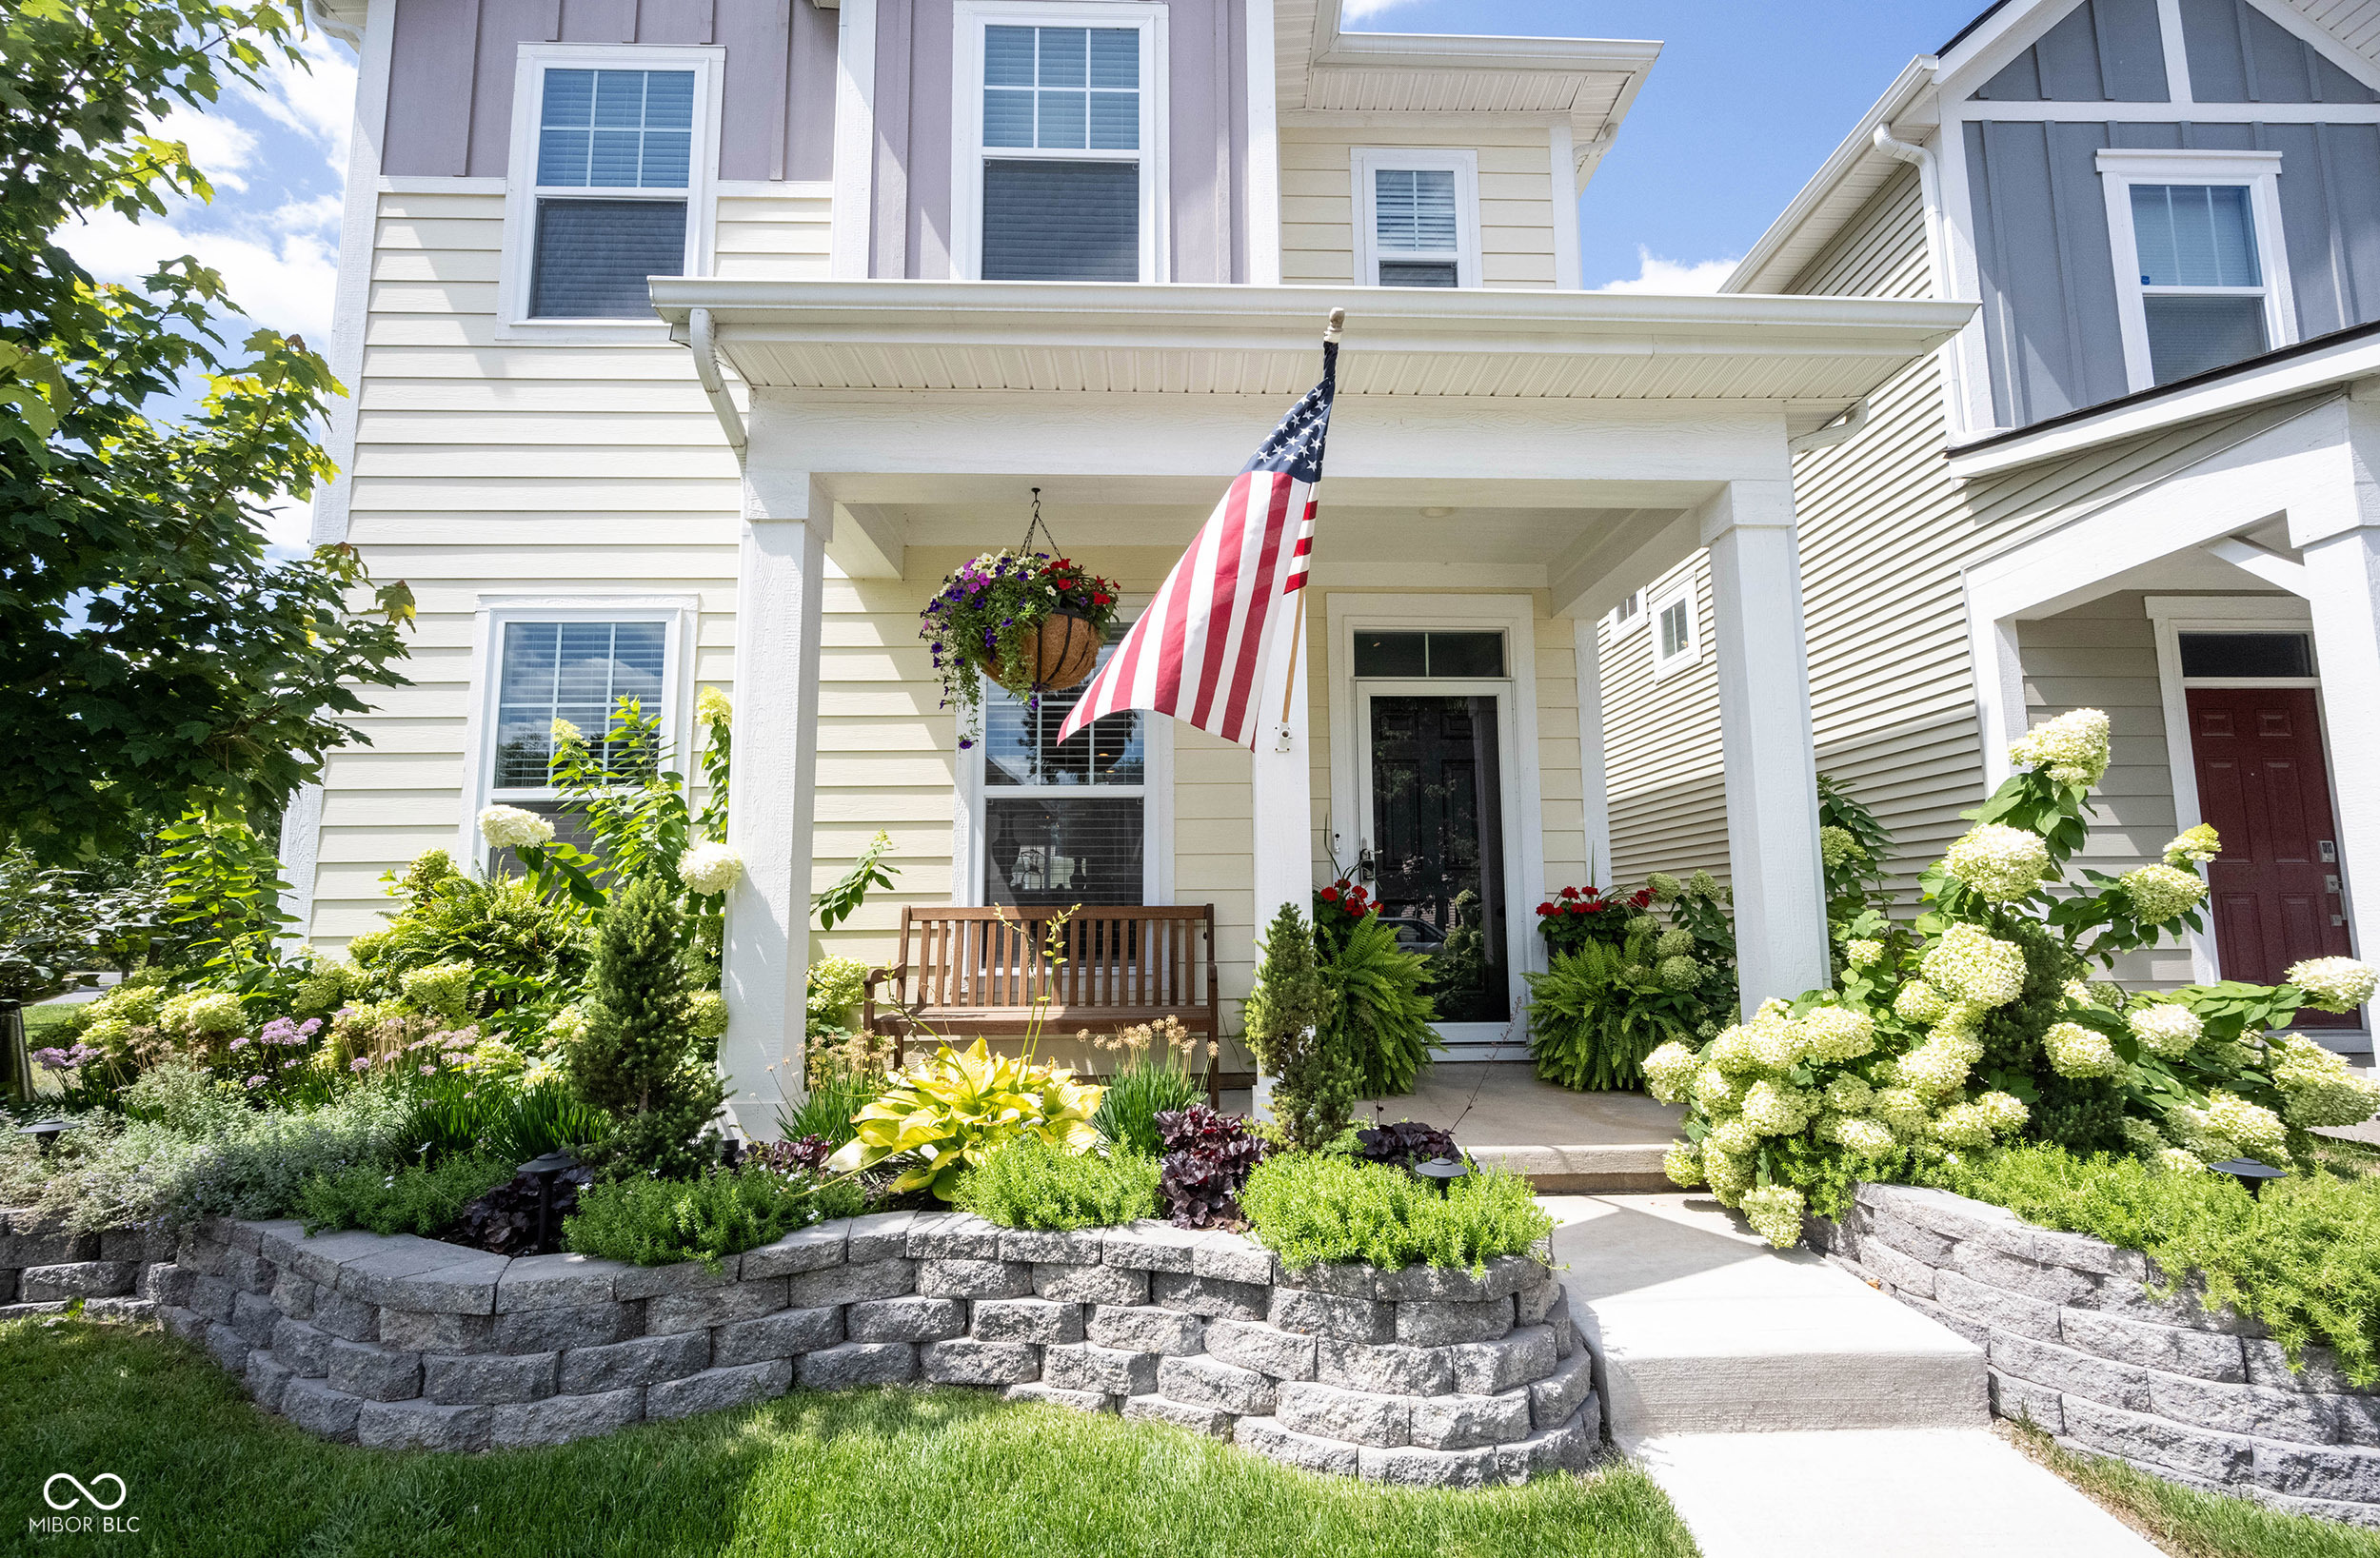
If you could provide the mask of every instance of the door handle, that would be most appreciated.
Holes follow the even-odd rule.
[[[2325,876],[2326,891],[2336,894],[2342,891],[2341,878],[2335,874]]]

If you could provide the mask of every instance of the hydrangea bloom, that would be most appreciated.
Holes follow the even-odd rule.
[[[549,723],[549,737],[557,747],[585,743],[584,732],[571,721],[556,716]]]
[[[2010,747],[2011,761],[2019,768],[2047,768],[2052,779],[2062,784],[2096,784],[2103,776],[2110,760],[2110,720],[2102,711],[2080,708],[2035,726]]]
[[[1902,1085],[1925,1094],[1941,1095],[1963,1087],[1974,1061],[1980,1057],[1981,1046],[1952,1039],[1931,1039],[1900,1057],[1897,1063],[1897,1079]]]
[[[1716,1196],[1723,1205],[1735,1206],[1755,1182],[1755,1166],[1751,1158],[1707,1149],[1701,1155],[1702,1175]]]
[[[2289,1124],[2301,1128],[2352,1126],[2370,1119],[2380,1105],[2380,1086],[2355,1075],[2343,1057],[2298,1034],[2281,1035],[2272,1046],[2271,1071],[2275,1083],[2285,1095],[2283,1116]]]
[[[568,1047],[585,1036],[589,1027],[589,1016],[582,1006],[572,1004],[564,1007],[548,1019],[546,1030],[547,1037]]]
[[[1761,1134],[1741,1115],[1720,1121],[1710,1130],[1705,1139],[1713,1150],[1723,1153],[1741,1154],[1756,1151]]]
[[[1719,883],[1705,870],[1697,869],[1689,878],[1684,885],[1684,892],[1691,896],[1715,898],[1720,895]]]
[[[1871,1053],[1875,1045],[1874,1021],[1867,1014],[1843,1007],[1822,1006],[1810,1011],[1799,1022],[1806,1053],[1819,1061],[1846,1062]]]
[[[1790,1249],[1801,1237],[1805,1202],[1800,1191],[1782,1185],[1772,1185],[1745,1192],[1739,1205],[1752,1228],[1776,1249]]]
[[[1703,1052],[1703,1058],[1711,1066],[1732,1076],[1755,1075],[1765,1068],[1755,1027],[1736,1025],[1723,1029]]]
[[[2030,1118],[2030,1111],[2023,1101],[2003,1091],[1990,1091],[1978,1096],[1973,1102],[1997,1132],[2012,1132],[2022,1128]]]
[[[2287,1129],[2280,1117],[2268,1109],[2222,1090],[2212,1090],[2205,1110],[2184,1108],[2179,1112],[2189,1123],[2190,1147],[2210,1158],[2243,1156],[2279,1165],[2288,1163]]]
[[[2214,860],[2222,853],[2219,833],[2211,825],[2202,823],[2190,829],[2168,842],[2163,851],[2164,864],[2179,867],[2189,864],[2202,864]]]
[[[1660,935],[1654,943],[1654,951],[1657,957],[1691,956],[1697,951],[1696,937],[1689,931],[1674,929]]]
[[[2173,921],[2196,907],[2208,892],[2206,882],[2194,873],[2157,863],[2124,873],[2119,879],[2131,902],[2134,916],[2144,925],[2159,925]]]
[[[2123,1065],[2105,1035],[2074,1022],[2060,1022],[2052,1026],[2043,1035],[2044,1048],[2053,1068],[2060,1075],[2071,1077],[2107,1076],[2118,1074]]]
[[[688,1005],[689,1026],[696,1035],[705,1038],[718,1038],[725,1034],[729,1018],[729,1010],[722,993],[706,989],[692,994]]]
[[[2030,831],[1995,823],[1984,823],[1975,827],[1950,844],[1943,862],[1949,874],[1988,900],[2004,902],[2021,899],[2037,889],[2051,865],[2049,847],[2039,836]]]
[[[2174,1058],[2185,1055],[2203,1035],[2204,1024],[2195,1014],[2181,1006],[2170,1004],[2149,1004],[2136,1007],[2125,1016],[2128,1030],[2145,1048],[2161,1056]]]
[[[1647,888],[1656,901],[1661,903],[1672,902],[1681,896],[1682,886],[1677,878],[1670,874],[1659,872],[1649,873],[1647,880]]]
[[[1822,826],[1819,831],[1819,840],[1823,863],[1829,869],[1835,869],[1850,861],[1866,858],[1866,852],[1849,831],[1835,826]]]
[[[1700,1152],[1693,1145],[1683,1140],[1672,1141],[1664,1154],[1663,1171],[1672,1182],[1681,1187],[1690,1188],[1702,1182],[1703,1174]]]
[[[695,708],[695,718],[703,724],[724,728],[731,726],[732,705],[728,696],[715,686],[704,686],[698,693]]]
[[[1658,981],[1664,988],[1683,991],[1695,989],[1702,982],[1706,972],[1703,965],[1692,957],[1684,956],[1673,956],[1661,958],[1656,971]]]
[[[1806,1035],[1800,1025],[1789,1018],[1772,1016],[1763,1009],[1749,1027],[1753,1048],[1764,1071],[1780,1074],[1790,1069],[1809,1053]]]
[[[2008,1004],[2021,996],[2025,976],[2025,964],[2021,949],[2012,943],[1996,939],[1976,926],[1962,922],[1951,925],[1920,960],[1921,971],[1927,979],[1947,997],[1990,1008]]]
[[[1903,1087],[1887,1087],[1875,1091],[1873,1105],[1874,1114],[1896,1131],[1913,1132],[1922,1129],[1931,1121],[1931,1112],[1924,1098],[1914,1090]]]
[[[1816,1098],[1807,1091],[1767,1080],[1755,1082],[1743,1096],[1742,1122],[1761,1135],[1785,1135],[1800,1131],[1816,1110]]]
[[[400,975],[398,981],[405,999],[419,1011],[443,1015],[449,1017],[460,1017],[475,970],[468,962],[450,962],[409,970]]]
[[[1740,1107],[1743,1095],[1742,1088],[1732,1078],[1714,1065],[1704,1065],[1697,1074],[1695,1084],[1695,1097],[1707,1111],[1715,1115],[1733,1112]]]
[[[156,1016],[157,1025],[188,1037],[211,1039],[239,1033],[245,1026],[239,996],[228,992],[196,991],[170,997],[160,1004]]]
[[[739,853],[724,843],[705,841],[692,845],[678,860],[679,875],[690,892],[700,895],[717,895],[728,891],[741,877],[744,863]]]
[[[1690,1085],[1701,1063],[1695,1051],[1683,1043],[1671,1041],[1658,1046],[1640,1065],[1649,1090],[1656,1099],[1665,1102],[1678,1102]]]
[[[1846,1074],[1835,1077],[1827,1085],[1824,1095],[1826,1106],[1844,1114],[1862,1114],[1868,1113],[1874,1098],[1874,1090],[1869,1083],[1856,1076]]]
[[[1918,1023],[1931,1023],[1943,1016],[1948,1010],[1947,1004],[1928,981],[1915,978],[1903,985],[1894,998],[1893,1009],[1897,1016],[1908,1022]]]
[[[520,808],[506,805],[493,805],[483,810],[479,818],[480,832],[489,844],[496,848],[540,846],[551,842],[555,832],[553,824],[545,818]]]
[[[1885,953],[1884,942],[1868,938],[1853,938],[1844,943],[1845,961],[1853,968],[1869,968],[1880,962]]]
[[[2349,1012],[2370,999],[2380,974],[2372,965],[2350,957],[2336,956],[2305,960],[2293,965],[2284,974],[2284,981],[2305,991],[2318,1009],[2334,1013]]]
[[[2169,1147],[2158,1150],[2152,1156],[2157,1168],[2168,1173],[2187,1173],[2204,1172],[2206,1165],[2195,1154],[2180,1147]]]
[[[1835,1138],[1851,1151],[1867,1156],[1879,1156],[1892,1152],[1897,1143],[1891,1128],[1880,1120],[1860,1115],[1848,1115],[1836,1120],[1834,1133]]]
[[[2005,1093],[1988,1093],[1973,1100],[1954,1105],[1943,1111],[1934,1123],[1934,1134],[1946,1146],[1978,1148],[1990,1146],[1999,1134],[2021,1127],[2028,1113],[2022,1103]]]

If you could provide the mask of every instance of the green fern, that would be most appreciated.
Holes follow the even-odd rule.
[[[1525,975],[1532,995],[1528,1011],[1531,1052],[1540,1076],[1577,1091],[1622,1091],[1642,1086],[1641,1062],[1656,1047],[1671,1039],[1695,1040],[1694,1027],[1705,1016],[1705,1005],[1693,992],[1661,985],[1653,950],[1653,922],[1648,920],[1620,946],[1588,941],[1573,952],[1557,956],[1547,971]]]
[[[1350,1056],[1359,1073],[1364,1097],[1410,1094],[1419,1072],[1438,1045],[1434,1027],[1435,1002],[1425,987],[1430,976],[1429,960],[1399,948],[1395,931],[1373,915],[1353,922],[1323,957],[1319,973],[1332,996],[1323,1024],[1325,1040]]]

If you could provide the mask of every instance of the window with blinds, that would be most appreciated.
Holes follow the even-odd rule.
[[[1373,244],[1378,286],[1455,287],[1460,285],[1458,214],[1456,173],[1450,168],[1378,168],[1373,170]]]
[[[2250,187],[2244,186],[2132,184],[2129,194],[2154,384],[2167,384],[2255,356],[2268,349],[2267,289],[2259,256]]]
[[[1143,186],[1141,29],[987,25],[982,31],[981,277],[989,280],[1131,282],[1140,279]]]
[[[986,904],[1062,907],[1073,904],[1135,905],[1144,902],[1149,763],[1143,716],[1127,712],[1105,717],[1063,743],[1056,739],[1082,688],[1043,695],[1033,708],[995,687],[987,687],[984,707],[982,817],[979,830]],[[1099,663],[1114,652],[1112,641]]]
[[[684,69],[625,69],[546,67],[541,76],[534,197],[535,229],[529,277],[528,314],[541,319],[646,319],[651,317],[647,278],[684,273],[694,150],[695,73]]]
[[[497,723],[492,791],[501,799],[509,792],[541,792],[550,789],[554,722],[565,720],[604,753],[607,768],[628,779],[629,757],[605,737],[620,699],[636,699],[648,716],[659,711],[664,683],[665,624],[660,621],[512,621],[504,623],[498,673]]]

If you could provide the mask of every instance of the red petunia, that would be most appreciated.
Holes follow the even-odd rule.
[[[1339,901],[1339,894],[1336,888],[1326,888],[1320,891],[1319,897],[1326,902],[1335,902]]]

